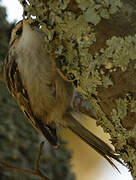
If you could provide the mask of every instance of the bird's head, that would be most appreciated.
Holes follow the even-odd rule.
[[[43,33],[39,33],[39,30],[37,21],[36,21],[32,23],[29,22],[28,19],[23,19],[22,21],[18,22],[12,31],[11,36],[10,42],[9,45],[10,48],[15,45],[17,47],[18,42],[21,42],[21,46],[31,47],[29,46],[33,45],[31,46],[38,44],[38,45],[42,43],[40,42],[43,41],[45,36],[45,34]]]

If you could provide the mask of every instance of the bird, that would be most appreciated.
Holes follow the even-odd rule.
[[[76,118],[81,116],[80,112],[76,112],[72,107],[72,103],[75,91],[75,90],[71,82],[67,81],[61,75],[58,70],[54,71],[54,67],[51,54],[47,50],[47,45],[45,39],[46,34],[40,31],[40,29],[29,23],[24,19],[17,23],[12,31],[7,55],[2,66],[2,71],[4,82],[8,89],[10,94],[15,98],[17,102],[21,109],[30,121],[33,126],[39,134],[43,135],[47,140],[53,147],[59,147],[58,138],[58,134],[57,132],[61,126],[68,129],[74,133],[91,147],[108,161],[114,168],[118,169],[114,163],[113,159],[117,161],[122,164],[122,162],[119,158],[119,155],[106,143],[95,135],[81,124]]]

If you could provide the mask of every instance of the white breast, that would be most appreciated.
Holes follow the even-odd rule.
[[[52,76],[52,69],[51,60],[49,56],[45,50],[45,44],[43,35],[38,32],[34,31],[26,24],[23,29],[23,33],[18,43],[17,49],[18,55],[17,61],[19,69],[22,79],[23,83],[27,90],[30,100],[33,111],[40,116],[45,117],[46,117],[46,111],[50,111],[52,108],[55,100],[53,96],[54,90],[51,86]]]

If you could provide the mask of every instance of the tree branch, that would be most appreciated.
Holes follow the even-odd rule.
[[[28,170],[20,168],[15,167],[10,165],[5,164],[7,163],[0,162],[0,166],[7,169],[17,171],[21,173],[32,175],[39,177],[44,180],[49,180],[47,177],[40,172],[40,166],[39,168],[40,163],[40,159],[42,151],[42,150],[44,143],[45,142],[41,142],[40,144],[39,153],[38,151],[35,163],[35,170]]]
[[[40,172],[40,166],[39,168],[40,163],[40,159],[42,152],[43,147],[44,145],[44,141],[40,143],[40,145],[39,152],[37,154],[35,164],[35,170],[36,172]]]
[[[38,172],[34,170],[35,171],[30,170],[26,170],[26,169],[19,168],[9,165],[5,164],[7,163],[0,162],[0,166],[7,169],[17,171],[21,173],[32,175],[39,177],[44,180],[49,180],[47,177]]]

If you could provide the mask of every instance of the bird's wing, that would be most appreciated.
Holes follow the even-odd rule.
[[[51,144],[55,146],[57,145],[57,140],[56,129],[51,127],[50,125],[44,125],[42,121],[37,117],[35,116],[33,110],[32,112],[31,106],[28,95],[27,90],[24,86],[22,82],[22,81],[17,63],[16,64],[16,60],[17,56],[15,55],[13,56],[12,54],[10,57],[10,51],[7,57],[4,64],[3,65],[3,69],[5,82],[10,93],[17,101],[21,109],[30,121],[35,129],[40,133],[42,133]]]

